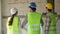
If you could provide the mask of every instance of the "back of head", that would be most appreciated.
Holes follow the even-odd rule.
[[[7,24],[11,26],[13,22],[14,16],[15,16],[17,11],[18,11],[17,8],[11,8],[11,15],[12,15],[9,21],[9,24]]]
[[[46,6],[48,9],[53,9],[53,5],[51,3],[47,3]]]
[[[11,13],[12,15],[16,13],[18,10],[17,8],[11,8]]]
[[[29,4],[29,8],[30,8],[34,11],[36,11],[36,3],[34,2],[30,2]]]
[[[36,3],[34,2],[30,2],[29,5],[29,7],[36,8]]]
[[[52,12],[53,6],[51,3],[47,3],[45,7],[47,8],[49,12]]]

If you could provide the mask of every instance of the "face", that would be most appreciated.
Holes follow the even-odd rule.
[[[16,11],[15,15],[19,14],[18,13],[18,11]]]
[[[29,7],[30,13],[32,11],[31,7],[30,9]]]
[[[46,8],[46,13],[48,13],[48,8]]]

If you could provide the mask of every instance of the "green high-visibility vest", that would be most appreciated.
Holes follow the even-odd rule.
[[[14,16],[12,25],[10,27],[8,24],[9,24],[8,21],[9,21],[11,17],[9,17],[7,22],[7,34],[19,34],[20,30],[19,32],[18,25],[18,19],[20,19],[16,16]]]
[[[41,17],[41,14],[36,12],[30,12],[27,14],[28,20],[28,34],[40,34],[40,23],[41,19],[40,21]]]
[[[49,15],[51,20],[48,32],[48,34],[56,34],[56,15],[52,13],[48,13],[48,15]]]

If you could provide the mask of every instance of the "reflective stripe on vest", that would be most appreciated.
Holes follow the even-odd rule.
[[[56,27],[56,25],[49,25],[52,27]],[[46,27],[48,27],[47,24]]]
[[[33,31],[37,31],[41,29],[39,28],[32,28],[29,30]]]
[[[27,24],[30,26],[40,26],[40,24]]]
[[[20,34],[20,32],[12,32],[14,33],[10,32],[9,34]]]
[[[54,29],[49,29],[51,30],[44,30],[47,31],[56,31],[56,29],[52,30]]]
[[[13,28],[13,31],[14,30],[18,30],[18,28]],[[8,28],[11,30],[12,28]]]
[[[27,24],[30,26],[40,26],[40,24]],[[29,30],[33,31],[36,30],[40,30],[40,28],[32,28]]]

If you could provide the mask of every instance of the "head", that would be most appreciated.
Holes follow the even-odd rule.
[[[51,3],[47,3],[46,6],[47,13],[48,12],[52,12],[53,7]]]
[[[8,23],[10,23],[7,25],[11,26],[13,22],[14,16],[16,16],[18,12],[19,11],[15,8],[12,8],[11,11],[11,15],[12,15]]]
[[[30,12],[31,11],[35,12],[36,10],[36,3],[35,2],[30,2],[29,5]]]
[[[17,8],[11,8],[11,15],[17,15],[18,13],[18,12]]]

